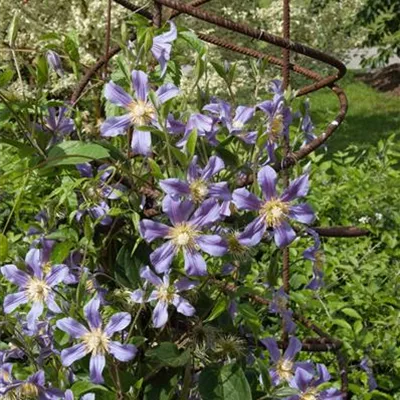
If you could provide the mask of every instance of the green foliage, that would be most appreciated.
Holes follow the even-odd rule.
[[[237,364],[228,364],[223,366],[216,366],[212,365],[206,368],[201,372],[199,380],[199,390],[203,400],[238,400],[247,399],[251,400],[252,396],[249,384],[241,367]]]
[[[400,3],[396,0],[366,0],[358,15],[356,20],[359,26],[366,27],[366,36],[364,42],[365,46],[378,46],[378,54],[369,58],[363,60],[363,65],[373,67],[381,66],[387,64],[390,58],[394,55],[400,56]]]

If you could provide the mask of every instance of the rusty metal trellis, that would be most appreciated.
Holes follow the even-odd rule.
[[[153,21],[156,26],[161,26],[163,19],[163,7],[170,9],[169,18],[174,18],[183,13],[195,18],[263,42],[282,48],[282,59],[251,48],[241,46],[221,38],[209,34],[197,33],[198,37],[204,41],[253,58],[266,60],[270,63],[282,68],[283,85],[286,89],[290,82],[291,71],[310,79],[315,82],[296,90],[298,97],[318,90],[325,87],[329,88],[337,97],[339,102],[339,111],[336,117],[317,138],[297,151],[291,152],[289,140],[284,145],[284,157],[281,163],[274,165],[276,171],[283,170],[284,184],[287,185],[289,177],[288,169],[325,143],[343,121],[347,111],[347,99],[344,91],[334,83],[346,74],[346,68],[341,61],[323,52],[295,42],[290,39],[290,0],[283,0],[283,37],[274,35],[242,23],[235,22],[198,8],[211,0],[193,0],[187,3],[177,0],[153,0],[155,11],[153,15],[147,10],[133,4],[128,0],[112,0],[120,5]],[[319,336],[303,339],[303,351],[317,352],[330,351],[335,353],[340,371],[341,383],[341,388],[344,398],[348,398],[348,381],[346,361],[341,349],[342,344],[340,340],[333,338],[323,330],[301,314],[294,313],[293,317],[304,326]],[[70,100],[73,107],[77,104],[89,82],[108,61],[122,49],[118,46],[109,50],[109,37],[107,37],[105,56],[99,59],[97,63],[86,72],[73,93]],[[333,67],[337,70],[333,75],[323,76],[316,72],[290,61],[292,51]],[[320,236],[331,237],[355,237],[369,235],[367,230],[354,227],[312,227]],[[283,251],[283,279],[285,292],[289,292],[289,253],[287,249]],[[239,287],[214,279],[210,281],[223,291],[235,293]],[[248,294],[250,300],[263,305],[268,305],[270,301],[260,296]],[[287,344],[287,336],[283,335],[280,344],[284,348]],[[244,186],[251,182],[251,176],[240,184]],[[136,37],[133,33],[132,40]],[[110,19],[110,9],[108,15]]]

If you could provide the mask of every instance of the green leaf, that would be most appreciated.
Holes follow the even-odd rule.
[[[345,308],[340,311],[342,312],[348,316],[349,316],[356,319],[362,319],[362,317],[355,309],[349,308]]]
[[[79,238],[77,232],[72,228],[63,226],[58,230],[46,235],[47,240],[48,239],[61,240],[59,241],[66,240],[70,240],[74,242],[78,242]]]
[[[70,252],[74,245],[73,243],[69,241],[64,241],[66,242],[57,243],[54,247],[51,253],[51,262],[54,264],[59,264],[63,262],[68,256]]]
[[[79,141],[66,141],[51,148],[48,154],[48,159],[46,163],[46,167],[64,165],[75,165],[81,163],[88,162],[92,160],[100,159],[109,157],[109,151],[100,145],[91,143],[86,143]]]
[[[283,387],[278,389],[271,394],[271,397],[275,399],[276,398],[287,398],[289,397],[298,395],[299,393],[297,390],[289,387]]]
[[[156,362],[164,366],[172,367],[176,368],[185,365],[189,361],[190,357],[190,351],[188,348],[185,352],[180,352],[177,346],[173,343],[167,342],[163,342],[157,347],[146,352],[146,357],[150,359],[151,361]]]
[[[6,69],[5,71],[0,74],[0,88],[4,87],[9,84],[12,80],[14,75],[14,71],[10,70],[11,69]]]
[[[202,400],[251,400],[252,398],[251,389],[243,371],[237,363],[220,366],[208,366],[201,372],[199,380],[199,389]]]
[[[147,161],[150,167],[152,174],[152,176],[159,179],[163,179],[164,177],[163,172],[162,174],[161,169],[157,162],[150,158]]]
[[[79,50],[78,45],[72,35],[67,35],[64,40],[64,48],[71,61],[75,62],[79,62]]]
[[[205,62],[202,58],[203,57],[198,56],[196,60],[193,76],[194,78],[194,82],[193,87],[195,87],[198,83],[204,74],[205,72],[206,63]]]
[[[271,386],[271,380],[267,364],[265,361],[258,358],[256,360],[260,371],[262,384],[265,389],[269,389]]]
[[[43,86],[47,83],[48,79],[48,64],[46,59],[44,56],[40,56],[37,60],[36,65],[36,79],[39,86]]]
[[[238,304],[238,312],[241,317],[245,320],[246,324],[250,326],[253,331],[259,331],[260,327],[261,327],[261,323],[256,311],[254,309],[249,303]]]
[[[225,148],[218,146],[216,149],[216,151],[221,158],[225,161],[225,163],[231,166],[238,166],[239,164],[239,160],[238,156]]]
[[[71,389],[74,394],[76,398],[81,398],[79,397],[87,393],[97,391],[103,391],[107,392],[108,390],[103,386],[94,384],[88,381],[84,381],[80,380],[81,381],[78,381],[72,385]]]
[[[188,163],[188,161],[186,155],[180,151],[180,150],[173,146],[170,146],[170,149],[174,157],[181,165],[181,166],[186,167]]]
[[[201,56],[205,54],[206,50],[206,47],[204,42],[198,38],[194,32],[192,31],[181,31],[183,32],[179,32],[179,37],[185,40],[197,53],[201,55]]]
[[[334,319],[332,322],[333,324],[341,327],[347,330],[352,331],[352,328],[350,324],[344,320],[340,319]]]
[[[222,79],[226,80],[227,78],[227,72],[225,70],[224,66],[216,62],[211,61],[211,63],[217,73]]]
[[[175,392],[178,384],[179,376],[176,374],[167,373],[163,370],[155,376],[145,387],[144,394],[144,400],[170,400]],[[177,371],[172,370],[172,373]]]
[[[279,275],[280,270],[278,262],[280,252],[277,248],[277,250],[275,250],[271,256],[270,261],[269,267],[267,273],[267,281],[271,287],[277,286],[276,285],[278,281]]]
[[[16,13],[15,12],[12,20],[9,26],[8,31],[7,40],[8,38],[8,43],[10,47],[14,47],[15,41],[17,36],[19,23],[19,15]]]
[[[210,314],[206,320],[204,320],[204,323],[209,322],[217,318],[227,309],[228,305],[228,298],[224,296],[220,297],[214,306]]]
[[[0,262],[2,262],[7,258],[9,249],[8,240],[6,236],[4,234],[0,233]]]
[[[187,154],[189,159],[193,159],[192,158],[195,152],[197,141],[198,136],[197,133],[197,129],[194,129],[190,134],[187,142],[186,147]]]

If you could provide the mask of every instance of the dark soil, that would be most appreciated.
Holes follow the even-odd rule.
[[[400,63],[396,63],[372,72],[364,73],[359,73],[356,75],[356,79],[361,81],[381,92],[390,92],[395,95],[400,96]]]

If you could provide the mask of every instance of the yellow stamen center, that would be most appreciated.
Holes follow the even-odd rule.
[[[322,268],[324,264],[324,254],[322,250],[318,250],[315,254],[315,264],[317,268],[317,269],[322,270]]]
[[[247,246],[242,245],[239,241],[237,237],[238,233],[234,232],[227,236],[227,242],[229,251],[234,257],[238,257],[239,258],[245,255],[248,250]]]
[[[28,382],[27,382],[20,386],[19,391],[23,399],[24,398],[37,398],[38,394],[39,396],[39,391],[37,387],[37,386],[32,383]]]
[[[94,283],[92,279],[88,279],[85,284],[85,287],[88,292],[91,293],[95,292],[95,288]]]
[[[270,126],[270,137],[272,141],[276,142],[280,136],[283,130],[283,118],[282,114],[279,114],[271,121]]]
[[[11,376],[8,371],[4,370],[1,370],[1,378],[4,382],[11,383],[12,381]]]
[[[244,127],[244,123],[242,121],[236,120],[234,122],[233,120],[232,127],[235,129],[243,129]]]
[[[106,335],[101,329],[102,328],[97,328],[86,334],[82,338],[83,343],[86,345],[86,349],[88,353],[93,353],[94,356],[98,354],[103,355],[108,352],[109,343],[109,339]]]
[[[181,248],[183,247],[192,249],[196,248],[195,238],[198,236],[198,232],[189,224],[184,222],[179,224],[172,228],[170,228],[169,235],[171,239],[173,244],[177,247]]]
[[[155,116],[155,111],[154,107],[150,104],[146,102],[139,100],[135,101],[134,99],[128,106],[129,113],[133,124],[139,126],[148,125]]]
[[[157,294],[158,299],[162,301],[167,303],[171,303],[175,294],[175,290],[174,287],[169,285],[163,284],[158,289],[158,296]]]
[[[284,220],[287,215],[289,211],[289,205],[286,203],[278,199],[271,199],[262,206],[260,210],[260,215],[264,217],[268,227],[275,227],[279,225]]]
[[[288,301],[286,297],[282,296],[277,296],[276,301],[277,305],[279,310],[283,310],[287,309]]]
[[[293,376],[293,367],[294,365],[292,361],[282,358],[278,361],[277,366],[277,372],[279,377],[284,380],[289,381]]]
[[[197,179],[192,182],[189,187],[190,189],[191,195],[194,201],[196,202],[200,202],[204,200],[208,193],[208,187],[206,183],[202,180],[201,179]]]
[[[307,391],[300,396],[300,400],[318,400],[319,396],[318,395],[318,389],[316,388],[312,388]]]
[[[50,272],[52,267],[52,264],[49,262],[47,262],[42,265],[42,270],[44,274],[46,274]]]
[[[29,300],[33,302],[45,302],[51,290],[51,287],[43,280],[41,280],[35,277],[29,279],[29,281],[26,287],[26,293],[28,297]]]

